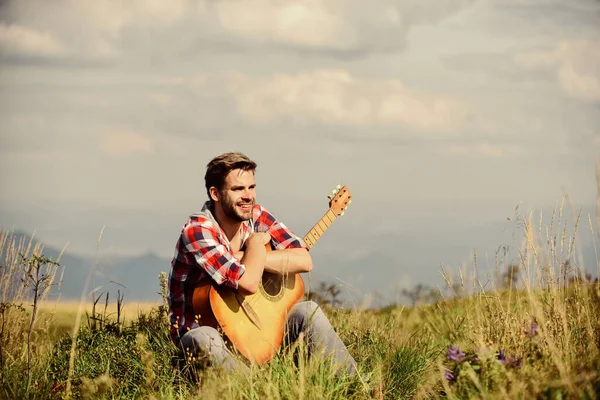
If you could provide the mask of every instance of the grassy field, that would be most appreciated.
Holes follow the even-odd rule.
[[[337,377],[327,363],[308,357],[305,346],[301,342],[294,353],[282,352],[267,365],[253,366],[249,374],[228,374],[207,366],[200,360],[189,360],[178,353],[168,340],[166,314],[163,304],[118,305],[112,302],[106,307],[101,299],[98,304],[52,303],[45,300],[44,284],[54,279],[57,267],[42,257],[43,250],[12,243],[10,235],[2,234],[0,248],[7,262],[2,271],[0,320],[0,398],[41,398],[246,399],[293,399],[500,398],[595,399],[600,392],[600,284],[580,276],[572,264],[576,228],[572,237],[553,215],[551,224],[545,227],[523,217],[523,247],[518,250],[519,280],[512,285],[492,285],[475,277],[468,280],[465,273],[454,283],[448,276],[448,286],[438,301],[409,307],[391,306],[375,310],[341,310],[322,305],[325,312],[359,364],[361,378]],[[25,254],[25,260],[16,256],[20,252]]]
[[[61,334],[72,332],[77,318],[78,313],[82,312],[81,325],[86,326],[93,325],[93,321],[87,317],[99,313],[107,318],[109,322],[116,322],[117,318],[125,325],[130,325],[136,322],[140,314],[148,314],[161,304],[148,302],[130,304],[124,301],[120,308],[116,302],[109,299],[108,303],[104,302],[106,297],[102,296],[99,302],[95,305],[89,301],[82,304],[74,300],[62,301],[44,301],[40,303],[39,317],[38,324],[47,328],[47,333],[58,338]]]

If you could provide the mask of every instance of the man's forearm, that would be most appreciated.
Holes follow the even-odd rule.
[[[299,248],[294,249],[274,250],[266,253],[266,260],[265,271],[283,274],[288,273],[298,273],[307,272],[312,269],[312,260],[310,255],[307,250]]]
[[[296,273],[307,272],[312,269],[312,260],[310,255],[307,250],[298,248],[293,249],[277,250],[268,251],[266,254],[266,259],[264,269],[265,271],[278,273],[282,274],[287,273]],[[240,251],[235,253],[236,257],[241,260],[245,253]]]
[[[266,251],[264,246],[255,246],[244,253],[240,259],[245,265],[247,269],[238,282],[238,288],[250,295],[258,290],[258,284],[263,274]]]

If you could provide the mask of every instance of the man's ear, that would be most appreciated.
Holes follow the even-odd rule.
[[[209,191],[211,199],[214,201],[219,201],[220,197],[220,194],[217,188],[213,186],[214,187],[210,187]]]

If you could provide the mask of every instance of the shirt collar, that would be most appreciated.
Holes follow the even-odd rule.
[[[211,201],[206,201],[201,209],[201,213],[206,215],[218,228],[219,234],[224,242],[230,245],[229,241],[227,237],[214,216],[211,209]],[[241,245],[242,247],[249,236],[254,229],[254,212],[251,219],[243,222],[242,225],[243,235]]]

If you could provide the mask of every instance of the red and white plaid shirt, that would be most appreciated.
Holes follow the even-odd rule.
[[[172,261],[168,281],[168,298],[171,340],[178,345],[179,338],[189,330],[198,327],[191,301],[194,289],[201,281],[211,278],[217,285],[225,285],[237,289],[239,281],[245,271],[245,267],[239,259],[235,257],[228,239],[211,212],[209,202],[206,201],[200,213],[192,215],[183,227],[181,234],[177,242],[174,257]],[[242,223],[242,247],[252,232],[269,232],[273,249],[300,248],[308,248],[305,243],[283,224],[279,221],[262,206],[255,204],[251,219]]]

